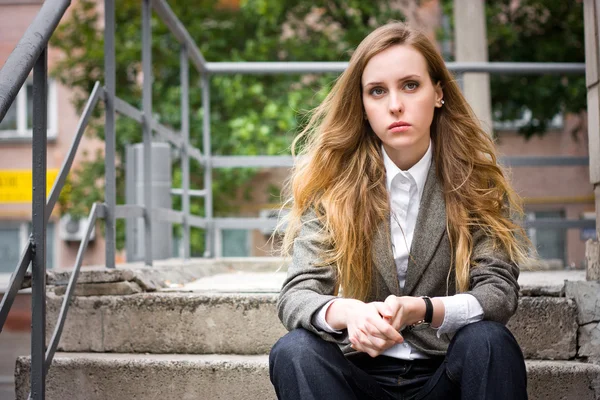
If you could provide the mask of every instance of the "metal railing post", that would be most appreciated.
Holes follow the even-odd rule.
[[[215,233],[213,215],[213,203],[212,180],[211,140],[210,115],[210,81],[208,73],[204,72],[202,75],[202,97],[203,119],[203,130],[204,166],[204,186],[206,191],[205,196],[205,215],[206,219],[205,242],[205,257],[212,257],[213,253],[214,235]]]
[[[46,339],[45,333],[46,323],[46,202],[46,167],[47,133],[47,49],[46,46],[35,63],[33,76],[33,106],[32,169],[33,188],[32,199],[32,233],[34,249],[32,260],[32,322],[31,345],[31,398],[35,400],[43,400],[45,396],[45,365]]]
[[[145,210],[144,215],[144,259],[146,265],[151,266],[153,261],[152,246],[152,197],[151,174],[152,166],[151,162],[152,130],[152,61],[151,12],[151,7],[150,0],[143,0],[142,9],[142,59],[143,81],[143,111],[144,115],[143,122],[143,162],[144,200],[143,202]]]
[[[116,227],[115,218],[116,194],[116,183],[115,160],[116,145],[115,130],[115,110],[114,101],[116,94],[116,73],[115,50],[115,7],[114,0],[105,0],[105,34],[104,53],[105,75],[105,94],[104,98],[105,104],[105,202],[106,206],[105,225],[105,262],[107,268],[115,268]]]
[[[190,184],[189,179],[189,157],[188,153],[189,143],[189,65],[187,47],[182,45],[180,52],[181,88],[181,132],[183,141],[181,162],[182,174],[182,200],[183,222],[182,227],[183,235],[183,255],[184,259],[190,259],[190,228],[189,224],[190,206],[189,188]]]

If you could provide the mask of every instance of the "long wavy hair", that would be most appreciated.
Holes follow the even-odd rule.
[[[528,247],[525,232],[510,216],[522,214],[520,201],[498,164],[493,140],[482,128],[434,45],[424,34],[402,23],[395,22],[379,27],[363,40],[352,55],[347,69],[339,76],[327,97],[312,113],[306,126],[293,142],[292,151],[297,158],[287,188],[291,197],[284,207],[290,208],[285,222],[287,226],[283,242],[283,255],[290,255],[296,238],[310,214],[324,226],[317,238],[329,249],[320,255],[322,264],[336,266],[338,283],[346,297],[366,299],[371,286],[373,264],[372,255],[372,241],[382,222],[389,218],[390,208],[380,141],[363,117],[361,78],[365,67],[372,57],[390,47],[402,44],[411,46],[420,52],[426,60],[430,77],[434,84],[439,82],[443,90],[445,105],[435,110],[430,130],[433,147],[433,157],[437,175],[443,186],[447,218],[447,230],[452,251],[457,293],[469,290],[469,268],[477,268],[471,261],[473,250],[473,233],[480,228],[493,240],[494,247],[503,249],[517,266],[528,258]],[[301,142],[303,147],[298,155],[296,149]]]

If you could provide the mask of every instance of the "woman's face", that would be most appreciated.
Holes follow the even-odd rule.
[[[361,81],[363,106],[369,123],[372,129],[381,140],[388,155],[401,169],[408,169],[421,159],[427,150],[430,139],[430,128],[433,118],[435,107],[440,107],[443,94],[439,84],[434,85],[429,75],[426,61],[422,54],[410,45],[396,45],[379,53],[370,59],[363,72]]]

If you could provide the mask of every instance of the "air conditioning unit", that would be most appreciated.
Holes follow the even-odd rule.
[[[74,219],[71,215],[67,214],[60,218],[59,227],[59,236],[61,240],[70,241],[82,241],[84,237],[87,227],[87,218],[79,219]],[[94,240],[95,236],[95,226],[92,230],[90,237],[90,240]]]

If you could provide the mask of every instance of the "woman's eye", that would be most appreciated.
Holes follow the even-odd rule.
[[[419,85],[417,82],[407,82],[404,87],[408,90],[411,91],[413,91],[417,89]]]
[[[375,88],[373,88],[370,92],[371,95],[379,96],[384,94],[385,92],[383,88],[377,87]]]

